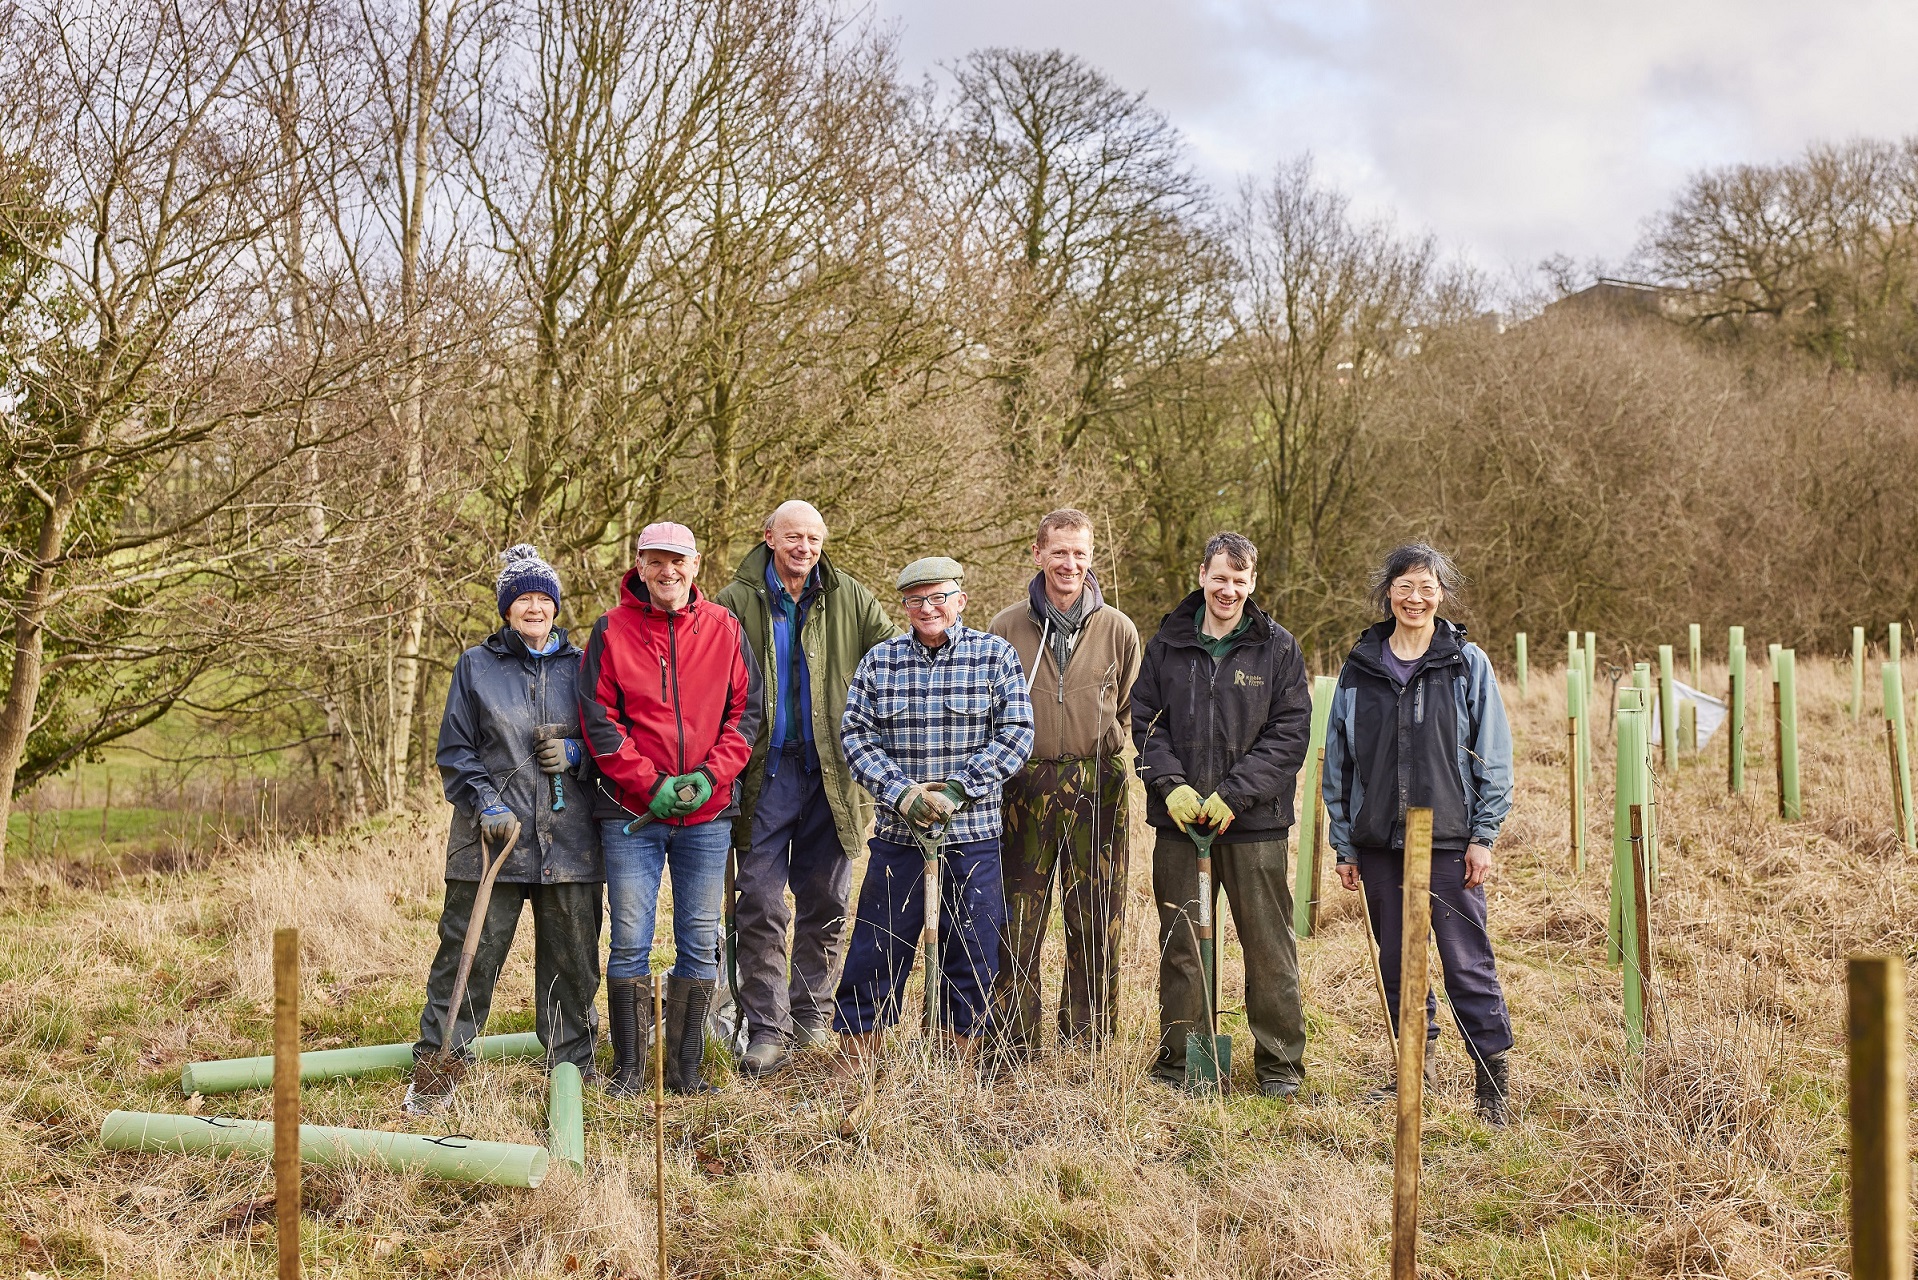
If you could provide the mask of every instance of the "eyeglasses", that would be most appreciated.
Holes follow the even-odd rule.
[[[957,592],[941,592],[924,595],[910,595],[903,597],[902,602],[905,609],[915,611],[928,607],[943,607],[949,600],[963,593]]]
[[[1421,586],[1401,581],[1393,584],[1391,588],[1392,597],[1402,599],[1409,599],[1415,597],[1426,600],[1437,600],[1443,593],[1438,586],[1429,584]]]

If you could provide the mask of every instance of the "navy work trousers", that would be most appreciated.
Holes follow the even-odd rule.
[[[1483,887],[1464,888],[1464,852],[1433,850],[1431,880],[1431,918],[1446,991],[1469,1052],[1478,1060],[1509,1050],[1513,1043],[1511,1027],[1495,966]],[[1397,1035],[1402,949],[1403,856],[1399,850],[1358,849],[1358,864],[1379,947],[1383,979]],[[1439,1037],[1435,997],[1427,991],[1428,1041]]]

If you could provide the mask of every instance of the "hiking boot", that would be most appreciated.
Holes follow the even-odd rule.
[[[1509,1122],[1509,1078],[1507,1052],[1502,1052],[1485,1056],[1483,1061],[1475,1061],[1475,1079],[1476,1111],[1490,1126],[1505,1128]]]
[[[466,1064],[458,1059],[448,1059],[435,1056],[417,1060],[402,1105],[403,1112],[409,1116],[422,1117],[442,1113],[450,1106],[455,1088],[465,1073]]]
[[[678,1094],[696,1094],[718,1092],[702,1078],[706,1021],[716,986],[716,980],[691,979],[667,975],[664,1006],[665,1028],[665,1089]]]
[[[652,1009],[649,978],[609,979],[608,987],[609,1038],[614,1052],[614,1069],[606,1084],[607,1092],[616,1097],[627,1098],[641,1096],[646,1092],[646,1048],[651,1038]]]
[[[840,1047],[838,1037],[829,1027],[801,1027],[796,1032],[796,1047],[801,1050],[815,1052],[837,1053]]]
[[[1262,1097],[1284,1100],[1296,1099],[1302,1084],[1298,1081],[1283,1079],[1259,1080],[1259,1090]]]
[[[1435,1093],[1438,1087],[1438,1073],[1435,1042],[1428,1041],[1423,1066],[1424,1088],[1426,1093]],[[1395,1099],[1397,1094],[1396,1077],[1364,1095],[1364,1100],[1369,1103],[1383,1102]]]
[[[771,1073],[783,1066],[789,1057],[789,1051],[783,1043],[775,1040],[767,1040],[753,1043],[740,1060],[739,1069],[741,1075],[750,1078],[758,1078]]]

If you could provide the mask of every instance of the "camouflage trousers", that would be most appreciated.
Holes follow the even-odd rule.
[[[1027,1057],[1038,1044],[1042,1011],[1041,959],[1051,911],[1056,869],[1065,936],[1064,979],[1057,1019],[1061,1041],[1102,1042],[1116,1031],[1120,955],[1127,876],[1126,766],[1123,759],[1032,762],[1005,786],[1001,857],[1007,913],[1001,936],[1001,962],[993,989],[993,1033],[999,1052],[1011,1057]]]

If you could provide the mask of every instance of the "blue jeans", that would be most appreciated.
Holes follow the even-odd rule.
[[[865,1033],[895,1024],[924,926],[923,857],[919,847],[874,838],[860,896],[849,950],[837,993],[834,1029],[842,1033]],[[956,1035],[971,1036],[984,1032],[989,1021],[988,996],[999,966],[999,934],[1006,915],[998,837],[982,841],[946,844],[941,856],[939,954],[941,1022]]]
[[[624,830],[626,819],[608,819],[600,823],[612,936],[606,974],[610,980],[648,976],[662,874],[670,867],[673,890],[673,936],[677,956],[670,975],[690,979],[716,980],[725,871],[731,836],[731,820],[716,820],[683,827],[653,822],[627,835]]]

